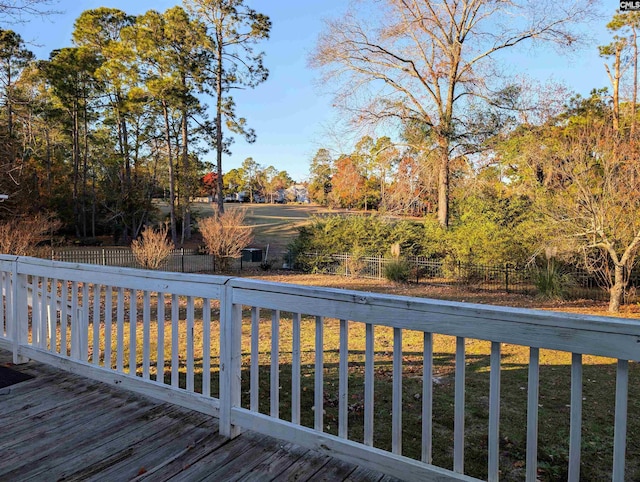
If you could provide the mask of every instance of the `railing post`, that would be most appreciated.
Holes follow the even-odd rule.
[[[12,277],[12,319],[13,361],[14,365],[28,362],[28,358],[19,355],[19,350],[20,346],[26,344],[28,340],[28,326],[27,275],[18,273],[18,258],[13,262]]]
[[[241,434],[240,427],[232,424],[232,408],[240,406],[241,386],[241,341],[242,319],[242,306],[233,304],[233,287],[228,282],[223,287],[221,298],[220,343],[221,372],[220,377],[220,407],[219,430],[220,434],[229,438],[234,438]]]

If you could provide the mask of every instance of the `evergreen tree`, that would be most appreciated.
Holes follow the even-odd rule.
[[[211,54],[209,58],[209,75],[205,82],[215,100],[215,132],[216,164],[218,176],[218,192],[223,191],[222,160],[223,153],[227,152],[234,138],[223,136],[223,121],[230,133],[242,135],[248,143],[255,141],[255,131],[246,126],[246,120],[236,114],[234,100],[230,93],[233,89],[256,86],[267,79],[268,71],[263,64],[263,53],[254,52],[254,45],[260,41],[269,37],[271,23],[268,17],[247,6],[242,0],[185,0],[186,7],[193,15],[207,26],[208,30],[205,45]],[[218,211],[224,212],[223,198],[218,196]]]

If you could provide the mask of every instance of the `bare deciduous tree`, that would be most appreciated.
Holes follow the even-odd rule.
[[[346,109],[359,122],[378,123],[389,119],[420,126],[430,146],[438,155],[438,219],[443,226],[449,225],[450,163],[452,159],[466,155],[482,135],[477,128],[478,107],[488,109],[502,105],[513,108],[513,92],[501,85],[495,61],[499,53],[526,41],[544,41],[566,46],[574,46],[579,37],[574,28],[577,21],[593,18],[595,0],[561,2],[520,0],[509,2],[498,0],[367,0],[358,3],[358,11],[365,14],[349,13],[343,19],[328,22],[311,60],[311,65],[325,70],[324,84],[337,87],[336,104]]]
[[[0,0],[0,17],[3,21],[11,23],[20,22],[24,21],[24,16],[41,16],[53,14],[58,12],[47,8],[47,7],[58,3],[57,0]]]
[[[562,238],[561,245],[582,252],[586,269],[598,275],[610,290],[609,312],[618,312],[622,296],[640,249],[640,146],[637,140],[622,134],[607,119],[589,119],[554,131],[552,141],[548,145],[555,145],[557,156],[552,161],[555,165],[555,182],[550,186],[542,186],[539,190],[542,210],[551,219],[553,231]]]

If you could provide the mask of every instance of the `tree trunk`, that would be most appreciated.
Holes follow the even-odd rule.
[[[87,95],[84,91],[83,100],[83,160],[82,183],[82,200],[81,204],[82,208],[82,225],[83,237],[87,238],[87,205],[88,193],[87,191],[88,187],[87,183],[88,167],[89,144],[88,127]]]
[[[11,62],[8,62],[7,79],[6,91],[7,113],[7,123],[8,135],[11,145],[11,152],[12,156],[10,160],[12,162],[16,161],[15,151],[13,145],[13,106],[12,91],[13,87],[12,83],[12,79]]]
[[[633,139],[635,137],[636,123],[636,112],[638,81],[638,56],[637,33],[635,26],[632,27],[633,37],[633,89],[632,94],[631,115],[631,119],[630,134]]]
[[[72,147],[73,171],[73,189],[72,194],[73,202],[74,222],[76,235],[79,239],[81,237],[78,198],[79,168],[80,157],[79,136],[79,108],[77,100],[75,98],[73,102],[72,122],[73,120]]]
[[[45,132],[46,152],[47,180],[47,197],[50,201],[52,193],[52,152],[50,134],[49,129],[45,127],[44,132]]]
[[[608,311],[611,313],[618,313],[619,311],[625,286],[624,271],[623,266],[616,264],[614,274],[614,284],[610,291],[610,298]]]
[[[224,209],[223,184],[222,161],[223,145],[222,122],[222,112],[223,90],[222,84],[223,80],[222,33],[219,33],[217,40],[218,50],[216,78],[216,156],[218,196],[217,203],[219,214],[224,214]]]
[[[182,150],[183,176],[185,187],[185,195],[183,201],[183,218],[182,241],[191,239],[191,205],[190,207],[192,191],[188,147],[188,117],[185,109],[182,114]]]
[[[119,92],[115,94],[114,106],[119,134],[120,150],[123,160],[123,169],[121,186],[122,206],[122,242],[126,244],[134,234],[133,226],[135,226],[135,220],[128,218],[132,211],[130,198],[132,189],[131,178],[131,158],[129,149],[128,126],[121,107],[123,104],[122,96]]]
[[[165,123],[165,136],[168,160],[169,168],[169,186],[170,190],[169,195],[170,219],[170,225],[172,241],[175,245],[177,241],[176,219],[175,212],[175,175],[173,163],[172,150],[171,146],[170,125],[167,106],[165,101],[162,102],[163,111]]]
[[[441,226],[447,228],[449,224],[449,203],[450,181],[449,162],[448,147],[441,142],[440,162],[439,166],[438,187],[438,220]]]
[[[618,43],[616,46],[614,64],[614,71],[613,75],[609,74],[612,84],[612,99],[613,117],[612,119],[614,131],[619,132],[619,124],[620,116],[619,103],[620,105],[619,96],[619,88],[621,75],[620,68],[621,64],[622,44]]]

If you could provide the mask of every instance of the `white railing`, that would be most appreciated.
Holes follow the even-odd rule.
[[[539,447],[541,349],[567,351],[570,365],[569,388],[558,386],[555,390],[569,392],[567,480],[580,481],[583,428],[583,354],[617,359],[615,403],[601,409],[614,411],[611,472],[613,480],[624,480],[627,444],[629,360],[640,360],[640,324],[634,321],[485,306],[211,276],[164,273],[0,256],[0,284],[3,296],[0,312],[0,347],[14,351],[15,362],[30,358],[220,417],[220,433],[234,437],[245,427],[314,448],[405,480],[478,480],[465,475],[465,448],[469,449],[468,416],[467,382],[486,375],[488,403],[486,409],[486,480],[498,480],[501,470],[501,410],[510,386],[500,385],[508,369],[504,348],[513,345],[528,347],[527,381],[520,388],[526,396],[523,474],[529,481],[537,480]],[[443,377],[450,381],[453,403],[450,453],[450,466],[443,468],[434,464],[434,450],[442,451],[448,436],[436,438],[437,416],[433,409]],[[441,375],[434,346],[442,337],[452,337],[455,355],[453,373]],[[466,368],[473,357],[466,347],[486,343],[487,370]],[[409,353],[403,342],[418,336],[421,351]],[[389,445],[378,440],[380,432],[389,432]],[[389,359],[390,369],[380,366]]]

